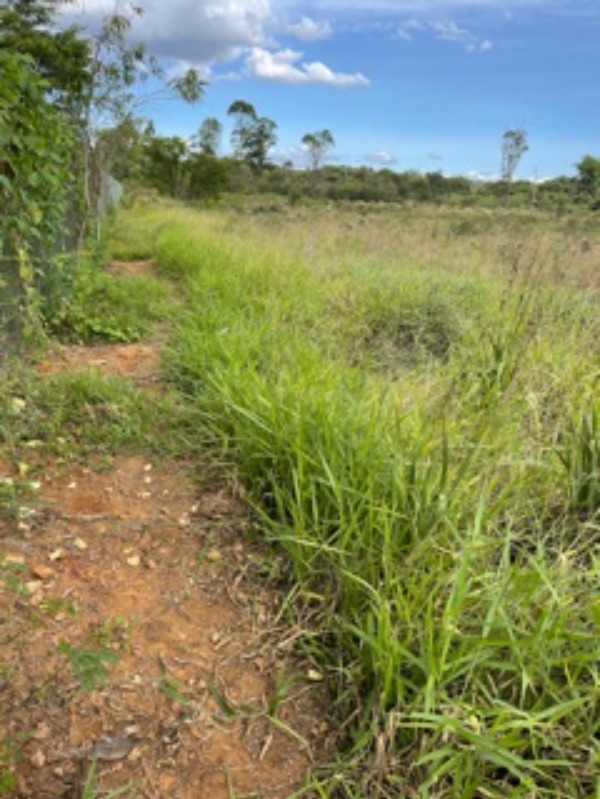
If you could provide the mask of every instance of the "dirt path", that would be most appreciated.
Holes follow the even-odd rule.
[[[16,786],[9,795],[39,799],[82,799],[91,764],[96,761],[98,791],[131,786],[131,796],[149,799],[283,799],[299,788],[327,729],[319,709],[324,705],[319,676],[289,655],[296,633],[277,620],[281,597],[265,586],[264,571],[273,569],[272,559],[250,542],[248,515],[239,501],[225,490],[200,490],[183,464],[158,462],[144,456],[121,456],[81,466],[48,466],[34,489],[35,499],[17,508],[13,518],[0,518],[0,758],[15,760]],[[57,358],[44,362],[42,372],[88,367],[157,385],[159,353],[157,345],[149,344],[62,348]],[[0,462],[0,482],[9,485],[20,477],[13,465]],[[133,267],[120,265],[113,267],[131,275]],[[140,275],[149,267],[134,265]]]

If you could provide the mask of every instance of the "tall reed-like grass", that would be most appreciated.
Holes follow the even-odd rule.
[[[389,265],[382,247],[380,269],[373,252],[350,259],[330,246],[336,232],[306,253],[303,241],[290,237],[288,247],[241,222],[239,233],[229,217],[182,212],[165,222],[157,212],[155,255],[161,267],[181,282],[188,304],[167,358],[170,375],[197,412],[198,436],[210,441],[242,481],[266,536],[287,552],[297,599],[312,611],[305,645],[329,676],[340,733],[340,763],[314,779],[306,795],[409,798],[599,797],[600,619],[598,601],[598,415],[582,405],[581,384],[596,370],[589,300],[573,289],[556,290],[540,275],[449,269],[432,266],[444,243],[421,241],[425,258]]]

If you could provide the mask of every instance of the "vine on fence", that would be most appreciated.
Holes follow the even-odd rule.
[[[65,114],[49,101],[49,84],[37,73],[34,61],[28,56],[0,50],[0,73],[4,77],[0,84],[0,234],[0,262],[2,266],[2,294],[14,304],[14,316],[20,320],[21,333],[26,336],[35,329],[37,297],[35,289],[36,277],[49,269],[53,248],[60,235],[72,187],[72,167],[76,135]]]

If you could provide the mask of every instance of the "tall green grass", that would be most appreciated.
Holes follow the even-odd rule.
[[[169,220],[155,213],[155,255],[161,268],[180,281],[188,303],[167,357],[169,373],[198,414],[198,437],[210,442],[243,483],[267,538],[288,552],[299,616],[310,615],[304,646],[328,674],[340,733],[340,763],[313,778],[310,795],[358,797],[599,797],[600,609],[598,603],[598,418],[593,399],[598,377],[596,304],[573,288],[556,288],[532,268],[483,274],[479,269],[449,270],[434,265],[437,242],[422,243],[428,257],[391,263],[373,253],[351,259],[316,241],[310,254],[291,236],[287,247],[226,215],[170,211]]]

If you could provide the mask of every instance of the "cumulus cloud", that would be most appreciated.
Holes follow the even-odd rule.
[[[368,86],[370,82],[365,76],[360,73],[351,74],[335,72],[329,67],[321,62],[301,62],[303,53],[289,49],[272,52],[255,46],[246,60],[246,72],[248,76],[276,81],[291,84],[319,84],[340,87],[351,87]]]
[[[413,41],[416,33],[429,32],[438,40],[450,42],[461,45],[467,53],[485,53],[494,47],[490,39],[483,38],[467,28],[459,26],[455,21],[451,20],[424,22],[417,20],[409,20],[397,28],[396,37],[405,41]]]
[[[144,12],[140,19],[135,19],[134,34],[147,43],[151,51],[163,57],[188,61],[195,64],[211,64],[236,58],[247,48],[255,46],[274,46],[273,36],[278,23],[271,6],[271,0],[171,0],[167,3],[162,0],[143,0]],[[126,14],[130,4],[125,0],[80,0],[75,5],[66,5],[65,14],[71,19],[78,15],[82,23],[92,25],[103,16],[116,11]]]
[[[227,74],[220,73],[215,67],[242,60],[246,63],[244,75],[295,84],[320,84],[341,87],[366,86],[370,81],[360,73],[349,74],[338,72],[320,61],[299,63],[303,53],[281,48],[276,36],[292,36],[302,41],[313,42],[327,38],[334,32],[328,21],[318,21],[308,16],[298,15],[297,22],[280,8],[280,0],[168,0],[143,0],[144,12],[141,18],[135,20],[134,34],[147,44],[151,52],[174,63],[177,70],[185,65],[193,66],[216,80],[232,80],[241,77],[237,65]],[[93,28],[104,15],[115,12],[126,13],[130,5],[128,0],[80,0],[68,5],[64,13],[68,21],[75,21]]]
[[[304,15],[299,22],[292,24],[287,27],[287,32],[296,38],[303,41],[309,42],[329,38],[333,31],[328,21],[318,22]]]
[[[380,166],[392,166],[398,164],[398,159],[393,155],[385,151],[376,151],[366,155],[364,159],[366,162]]]

